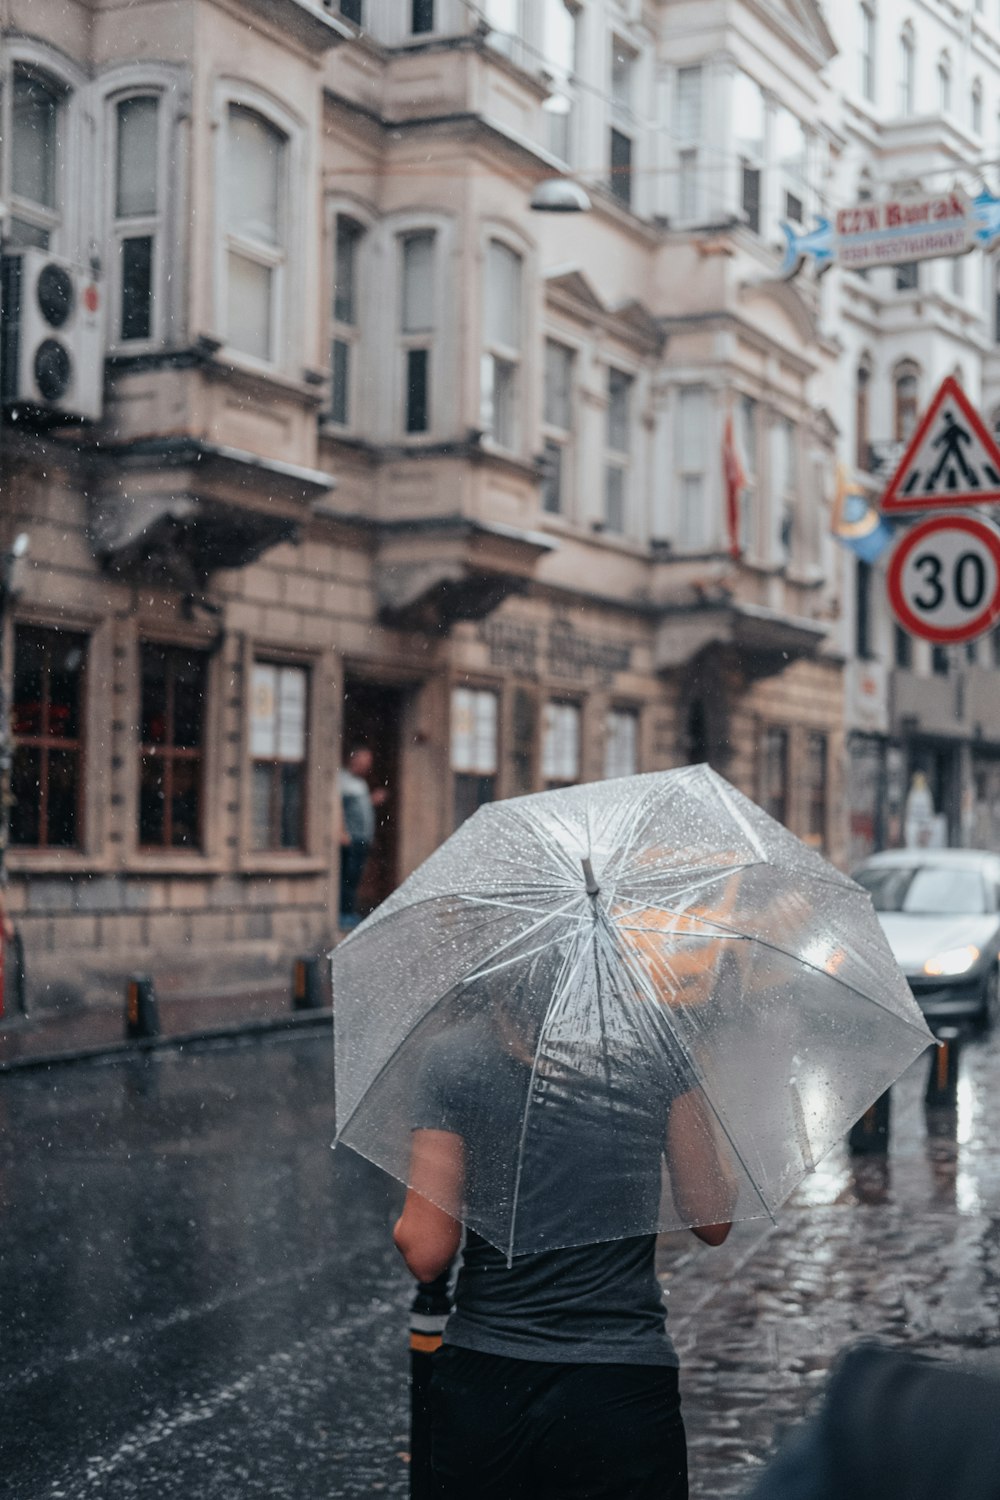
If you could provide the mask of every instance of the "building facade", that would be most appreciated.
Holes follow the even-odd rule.
[[[8,902],[25,940],[31,997],[53,1005],[113,992],[136,966],[187,992],[262,984],[335,939],[341,835],[336,770],[352,745],[369,745],[387,797],[361,900],[374,905],[484,800],[706,759],[804,838],[844,863],[851,585],[829,527],[836,459],[853,430],[844,399],[846,278],[782,280],[779,219],[805,221],[838,189],[851,148],[835,83],[837,44],[816,4],[531,0],[138,0],[126,10],[97,1],[9,0],[2,43],[5,317],[0,491],[5,541],[29,534],[5,628],[15,746]],[[533,214],[533,188],[559,172],[585,181],[594,205],[585,217]],[[32,318],[56,284],[51,266],[70,280],[72,313],[37,340]],[[747,481],[727,504],[726,423]],[[64,370],[50,345],[63,339],[75,362]]]

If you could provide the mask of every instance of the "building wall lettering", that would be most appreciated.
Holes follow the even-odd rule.
[[[611,687],[617,675],[631,670],[634,644],[581,633],[563,616],[556,616],[544,631],[536,626],[501,620],[486,621],[479,628],[479,638],[489,649],[491,666],[516,671],[536,678],[544,666],[549,676],[580,682],[592,681],[602,687]]]

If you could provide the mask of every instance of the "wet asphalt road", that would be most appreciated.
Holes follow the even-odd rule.
[[[406,1315],[411,1289],[388,1240],[399,1191],[350,1153],[333,1153],[330,1038],[314,1035],[0,1078],[0,1300],[0,1493],[12,1500],[287,1497],[297,1500],[407,1494]],[[831,1154],[774,1225],[742,1225],[720,1252],[684,1239],[664,1243],[661,1258],[675,1337],[681,1350],[695,1500],[741,1496],[778,1433],[809,1408],[836,1353],[862,1335],[875,1335],[949,1358],[992,1362],[1000,1324],[1000,1039],[965,1048],[958,1111],[928,1120],[922,1102],[923,1062],[897,1087],[889,1165]]]

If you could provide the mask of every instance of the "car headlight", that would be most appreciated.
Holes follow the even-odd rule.
[[[936,977],[955,976],[966,973],[980,959],[980,949],[974,945],[970,944],[962,947],[946,951],[927,960],[924,965],[925,974]]]

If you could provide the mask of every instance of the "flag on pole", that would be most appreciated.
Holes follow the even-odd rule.
[[[729,552],[732,557],[738,559],[742,552],[740,536],[740,497],[748,482],[747,475],[740,457],[735,440],[732,409],[730,407],[725,420],[722,450]]]
[[[870,564],[875,563],[893,539],[893,530],[872,506],[864,495],[850,479],[845,465],[839,464],[837,474],[837,483],[832,522],[832,532],[841,543],[854,551],[859,558]]]

